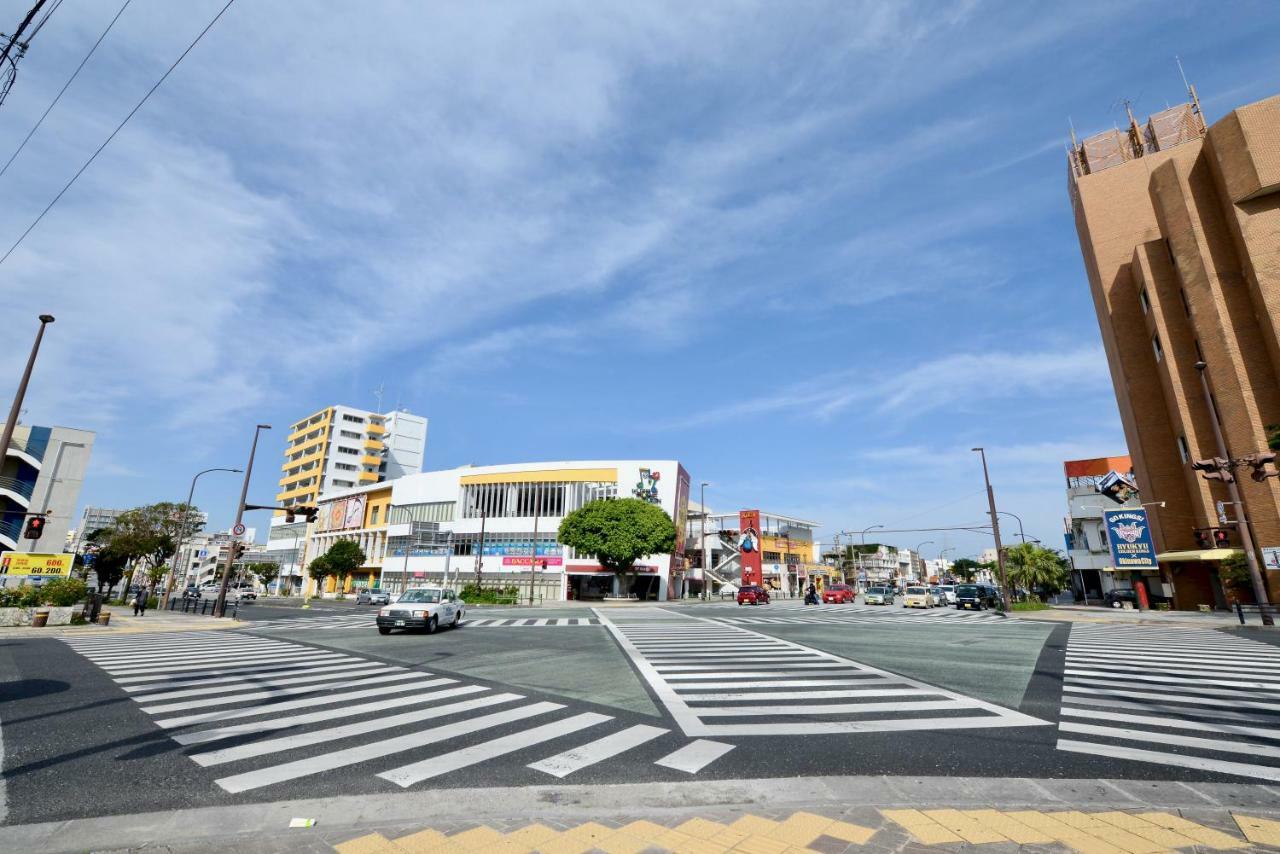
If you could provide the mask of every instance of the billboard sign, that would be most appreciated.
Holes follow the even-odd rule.
[[[364,525],[365,495],[359,495],[346,500],[344,528],[362,528]]]
[[[26,553],[9,551],[0,554],[0,577],[41,578],[69,577],[74,555],[67,553],[48,554],[40,553]]]
[[[1099,481],[1097,486],[1098,492],[1119,504],[1124,504],[1138,493],[1137,486],[1131,479],[1112,470]]]
[[[674,511],[674,518],[676,538],[672,554],[677,557],[683,556],[688,524],[688,506],[691,480],[689,474],[682,465],[679,465],[677,471],[676,489]]]
[[[1158,570],[1158,563],[1146,511],[1140,508],[1104,511],[1104,523],[1115,568],[1119,570]]]
[[[743,585],[763,585],[762,553],[761,555],[762,539],[760,532],[760,515],[758,510],[742,510],[739,515],[739,539],[737,544],[739,549],[742,569],[741,581]]]

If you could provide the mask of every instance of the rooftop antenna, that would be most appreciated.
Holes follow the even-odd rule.
[[[1182,80],[1190,98],[1193,106],[1193,112],[1200,118],[1201,126],[1201,132],[1205,131],[1205,123],[1198,96],[1194,86],[1190,84],[1184,70],[1179,56],[1175,55],[1175,61],[1178,67]]]
[[[1145,154],[1141,131],[1131,109],[1131,101],[1126,98],[1123,102],[1129,121],[1128,133],[1130,138],[1130,142],[1136,157],[1141,157]]]
[[[373,390],[373,394],[377,402],[377,411],[380,412],[382,411],[384,392],[384,387],[385,383],[380,383],[378,387]]]

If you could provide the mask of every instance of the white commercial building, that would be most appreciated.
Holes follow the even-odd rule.
[[[1141,507],[1141,499],[1136,492],[1121,504],[1097,491],[1099,483],[1112,470],[1124,475],[1130,474],[1132,465],[1128,456],[1064,462],[1067,486],[1068,515],[1064,521],[1067,553],[1072,569],[1072,587],[1078,596],[1092,604],[1097,603],[1112,589],[1129,589],[1132,585],[1129,571],[1116,573],[1103,519],[1103,511]],[[1154,587],[1152,592],[1159,594],[1162,590]],[[1171,590],[1164,595],[1172,596]]]
[[[664,600],[681,597],[685,578],[683,559],[670,554],[648,555],[637,561],[635,582],[630,591],[622,590],[616,578],[593,559],[556,542],[559,525],[566,515],[591,500],[636,497],[662,508],[676,522],[677,540],[674,555],[682,555],[690,484],[687,472],[675,459],[542,462],[461,468],[408,475],[391,483],[392,492],[385,558],[381,561],[380,586],[393,592],[415,584],[442,581],[447,575],[458,587],[477,579],[486,586],[517,588],[521,594],[546,600],[589,599],[631,594],[643,599]]]
[[[72,523],[95,437],[93,432],[70,428],[19,425],[15,429],[10,445],[0,457],[0,552],[11,550],[32,553],[62,552]],[[37,540],[24,539],[23,534],[26,518],[32,514],[46,514],[46,519],[41,538]]]

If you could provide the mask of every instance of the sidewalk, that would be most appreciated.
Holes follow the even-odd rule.
[[[0,638],[40,638],[73,636],[78,637],[144,633],[151,632],[202,631],[239,628],[245,626],[244,622],[229,618],[223,619],[154,609],[139,617],[132,616],[131,609],[126,606],[104,607],[103,611],[110,611],[111,617],[107,627],[95,624],[58,626],[41,628],[21,627],[0,628]]]
[[[1020,619],[1078,622],[1162,625],[1174,624],[1198,626],[1204,628],[1219,628],[1240,627],[1239,621],[1234,612],[1143,611],[1076,605],[1055,605],[1046,611],[1010,612],[1009,617]],[[1256,627],[1262,627],[1256,618],[1247,624]]]
[[[1186,849],[1223,851],[1280,845],[1280,790],[1263,785],[1094,780],[1052,780],[924,777],[805,777],[768,780],[420,791],[219,807],[4,827],[6,850],[51,852],[161,847],[170,852],[340,852],[344,854],[403,854],[407,852],[634,852],[843,852],[864,848],[880,852],[993,845],[1002,853],[1027,844],[1038,850],[1141,854]],[[294,818],[315,820],[312,827],[288,828]]]

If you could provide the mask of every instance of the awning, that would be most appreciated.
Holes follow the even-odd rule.
[[[1180,551],[1160,553],[1156,555],[1158,562],[1189,561],[1221,561],[1233,556],[1243,554],[1239,549],[1216,549]]]

